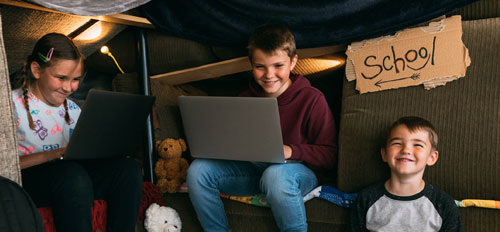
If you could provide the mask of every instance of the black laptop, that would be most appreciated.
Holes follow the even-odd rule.
[[[129,156],[134,150],[139,142],[141,137],[145,130],[148,115],[150,114],[155,97],[149,96],[91,89],[89,92],[74,130],[71,135],[69,143],[65,152],[64,159],[70,160],[79,159],[95,159],[110,158],[122,156]]]

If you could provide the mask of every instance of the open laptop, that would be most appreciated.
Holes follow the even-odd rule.
[[[196,158],[203,158],[280,163],[286,163],[284,156],[283,145],[277,100],[275,98],[253,97],[223,97],[201,96],[179,96],[178,101],[187,142],[192,156]]]
[[[64,159],[93,159],[108,158],[131,155],[145,130],[146,120],[152,109],[154,97],[126,93],[96,90],[90,90],[86,99],[80,115],[65,152]]]

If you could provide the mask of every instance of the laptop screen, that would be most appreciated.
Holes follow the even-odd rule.
[[[140,138],[145,132],[146,120],[152,109],[154,97],[126,93],[97,90],[94,89],[89,91],[81,113],[71,137],[64,156],[65,159],[87,159],[106,158],[131,155],[138,143],[141,142]]]
[[[283,147],[278,106],[276,98],[246,97],[221,97],[199,96],[180,96],[178,99],[181,115],[188,146],[193,157],[219,159],[283,163],[284,161]]]

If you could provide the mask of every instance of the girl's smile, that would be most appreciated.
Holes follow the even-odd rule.
[[[50,66],[43,68],[35,62],[31,62],[31,68],[33,75],[37,80],[31,86],[31,90],[40,100],[49,105],[57,107],[64,103],[65,99],[72,93],[77,90],[78,87],[83,74],[83,62],[80,60],[62,60],[53,60]]]

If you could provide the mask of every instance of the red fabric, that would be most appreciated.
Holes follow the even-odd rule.
[[[91,212],[92,210],[92,231],[95,232],[100,230],[101,231],[106,231],[106,226],[107,216],[106,212],[107,206],[106,202],[103,200],[95,200]]]
[[[158,189],[153,183],[149,182],[143,182],[143,193],[142,195],[138,218],[138,223],[142,223],[146,209],[148,208],[151,203],[156,203],[162,206],[164,205],[163,202],[162,195]],[[106,213],[107,205],[104,200],[95,200],[92,209],[92,222],[93,232],[102,231],[106,231],[106,227],[107,217]],[[55,232],[55,229],[53,215],[51,207],[44,207],[42,208],[38,208],[43,220],[44,226],[46,232]]]
[[[153,183],[149,182],[144,182],[143,185],[143,193],[142,195],[138,218],[138,223],[142,223],[146,211],[150,204],[155,203],[156,203],[161,206],[164,206],[163,201],[163,196],[159,190]]]
[[[57,231],[55,229],[52,213],[52,208],[50,207],[45,207],[41,208],[38,208],[43,220],[45,232],[53,232]]]
[[[92,214],[92,224],[93,232],[97,232],[98,230],[102,231],[106,231],[106,202],[103,200],[95,200],[92,209],[91,208]],[[44,207],[42,208],[38,208],[43,220],[45,232],[56,232],[54,224],[53,213],[51,207]]]

